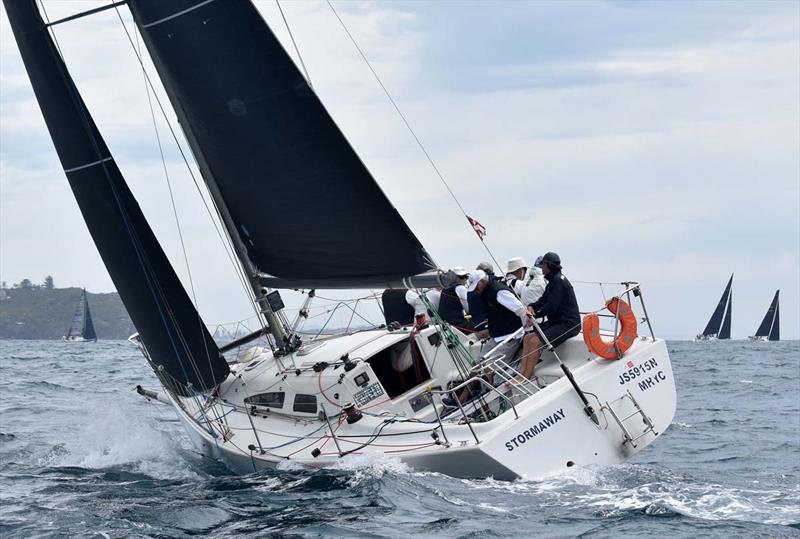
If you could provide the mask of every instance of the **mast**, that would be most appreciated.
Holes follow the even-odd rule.
[[[252,3],[244,0],[226,2],[201,0],[131,0],[127,3],[192,149],[209,190],[255,294],[268,317],[280,304],[267,298],[268,286],[287,288],[373,288],[387,282],[396,282],[437,269],[430,256],[392,205],[304,77]],[[274,317],[270,325],[280,345],[286,343],[284,329]]]
[[[279,350],[289,344],[289,337],[286,329],[271,306],[267,298],[271,290],[262,286],[259,280],[259,273],[249,256],[226,203],[221,193],[216,180],[199,146],[197,139],[185,112],[177,99],[173,99],[173,106],[180,125],[186,137],[193,155],[222,221],[235,253],[250,286],[257,306],[264,319],[268,330],[275,340]],[[174,93],[170,81],[165,78],[161,80],[171,98]],[[157,57],[153,56],[152,59],[158,68]]]
[[[250,257],[241,236],[242,231],[236,226],[227,203],[221,192],[216,178],[210,167],[198,140],[197,135],[180,99],[172,78],[161,75],[165,70],[161,57],[155,53],[150,55],[172,104],[182,130],[189,144],[190,148],[224,226],[236,256],[251,288],[255,302],[269,331],[275,340],[279,350],[290,344],[290,339],[284,325],[270,305],[267,297],[271,290],[263,286],[259,280],[259,272]],[[147,48],[151,49],[152,45],[148,34],[140,24],[138,13],[134,5],[129,5]]]

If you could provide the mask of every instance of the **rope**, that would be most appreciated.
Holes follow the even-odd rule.
[[[390,102],[423,153],[431,166],[451,197],[458,207],[463,215],[469,220],[468,214],[435,163],[420,139],[417,135],[371,64],[331,2],[331,0],[325,0],[347,35],[375,78]],[[483,238],[479,236],[481,243],[498,268],[502,267],[496,259]]]

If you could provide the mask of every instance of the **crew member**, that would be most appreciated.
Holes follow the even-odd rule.
[[[521,296],[524,285],[524,279],[528,269],[528,265],[522,257],[513,257],[508,262],[505,274],[506,283],[514,292],[519,298]]]
[[[547,317],[546,321],[540,324],[543,333],[551,344],[555,347],[579,333],[581,329],[580,312],[572,285],[562,273],[560,257],[555,252],[548,252],[541,257],[540,265],[547,283],[544,293],[541,298],[526,307],[529,318],[536,318]],[[528,379],[532,378],[535,368],[539,361],[544,343],[536,331],[527,334],[523,340],[523,357],[521,365],[521,373]]]
[[[541,264],[542,256],[538,256],[533,266],[529,268],[527,277],[526,277],[520,298],[524,305],[529,305],[536,302],[544,293],[547,284],[541,269],[537,264]]]
[[[469,314],[468,294],[466,285],[469,277],[469,272],[460,266],[452,270],[456,275],[456,282],[451,286],[441,291],[441,293],[437,310],[440,317],[449,324],[467,333],[472,333],[472,327],[465,317],[465,313]]]
[[[479,294],[474,289],[467,292],[468,306],[468,311],[470,315],[473,329],[477,332],[486,334],[487,330],[487,318],[486,309],[483,301]],[[482,271],[487,275],[489,279],[495,279],[492,263],[486,262],[480,262],[476,268],[476,271]]]
[[[494,343],[500,343],[519,330],[526,319],[526,308],[507,285],[498,279],[492,279],[483,270],[475,270],[470,274],[467,287],[468,291],[476,291],[486,308],[488,331]],[[521,338],[510,338],[499,348],[494,352],[492,356],[501,356],[505,363],[510,364],[516,359],[521,345]],[[469,388],[458,395],[459,402],[464,402],[470,395]],[[443,398],[442,403],[448,406],[456,406],[454,399]]]

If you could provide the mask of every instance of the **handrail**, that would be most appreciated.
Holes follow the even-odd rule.
[[[426,390],[433,405],[435,410],[440,429],[447,443],[447,438],[444,429],[444,425],[433,400],[433,395],[449,395],[455,400],[462,415],[475,440],[476,444],[481,443],[456,393],[471,384],[478,382],[493,392],[510,405],[516,419],[519,419],[519,415],[512,400],[486,380],[480,377],[472,377],[462,383],[447,390],[436,390],[429,388]]]

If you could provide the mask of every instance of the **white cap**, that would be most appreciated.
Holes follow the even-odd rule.
[[[525,260],[521,257],[514,257],[508,260],[506,274],[511,273],[522,268],[528,268],[529,266]]]
[[[476,270],[470,273],[467,286],[467,290],[470,292],[475,290],[479,282],[487,280],[488,278],[487,274],[482,270]]]
[[[465,277],[467,276],[471,273],[463,267],[457,266],[459,267],[455,267],[451,270],[456,276],[461,277]]]

